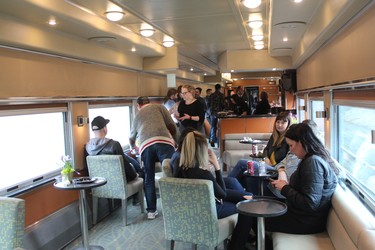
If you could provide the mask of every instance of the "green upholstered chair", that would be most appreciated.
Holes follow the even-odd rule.
[[[24,229],[25,207],[25,201],[21,199],[16,198],[4,197],[0,197],[0,249],[8,250],[19,248],[23,248],[24,240]]]
[[[164,177],[159,180],[161,201],[164,222],[165,236],[168,246],[170,240],[170,248],[173,249],[175,241],[190,242],[196,250],[197,245],[203,245],[208,247],[217,249],[218,245],[223,242],[226,249],[227,245],[227,238],[231,235],[237,221],[237,214],[226,217],[222,219],[218,219],[216,209],[213,185],[211,181],[198,179],[188,179]]]
[[[128,224],[127,219],[127,198],[138,193],[142,213],[144,213],[144,203],[143,180],[142,178],[137,178],[131,182],[127,182],[124,167],[123,159],[121,155],[99,155],[95,156],[87,156],[87,160],[88,170],[91,177],[104,177],[107,181],[106,185],[92,189],[93,203],[93,224],[96,224],[98,211],[98,198],[122,199],[123,221],[125,226]]]

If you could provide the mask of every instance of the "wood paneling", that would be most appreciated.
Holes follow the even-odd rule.
[[[62,190],[58,190],[53,187],[53,182],[46,185],[38,188],[29,192],[23,194],[17,197],[25,200],[25,227],[29,226],[34,223],[49,215],[71,203],[77,200],[79,192],[74,190],[68,191]]]

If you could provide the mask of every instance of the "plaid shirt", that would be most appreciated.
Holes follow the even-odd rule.
[[[217,116],[217,113],[224,110],[225,106],[225,99],[224,94],[217,90],[209,96],[208,103],[208,108],[210,109],[211,113],[213,116]]]

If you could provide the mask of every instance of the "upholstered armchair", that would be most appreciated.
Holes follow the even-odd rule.
[[[123,159],[121,155],[99,155],[95,156],[87,156],[87,162],[89,174],[92,177],[103,177],[107,180],[107,184],[98,188],[92,189],[93,203],[93,224],[96,224],[98,211],[98,198],[102,198],[121,199],[122,203],[123,217],[123,222],[125,226],[128,224],[127,219],[127,198],[138,193],[142,213],[144,213],[144,203],[143,180],[142,178],[137,178],[131,182],[127,182],[124,167]]]
[[[24,240],[24,229],[25,207],[25,201],[21,199],[16,198],[4,197],[0,197],[0,248],[6,250],[10,250],[18,248],[23,248]]]
[[[237,214],[226,217],[222,219],[218,219],[216,209],[213,185],[211,181],[198,179],[188,179],[164,177],[159,180],[161,201],[164,222],[165,236],[168,245],[170,243],[170,249],[173,249],[175,241],[191,242],[196,250],[197,245],[202,245],[217,249],[218,245],[223,242],[226,249],[227,238],[231,235],[237,221]]]

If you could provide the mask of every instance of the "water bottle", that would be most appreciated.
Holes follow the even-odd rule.
[[[263,176],[266,175],[266,170],[265,163],[264,161],[260,161],[259,164],[258,170],[259,172],[259,176]]]

